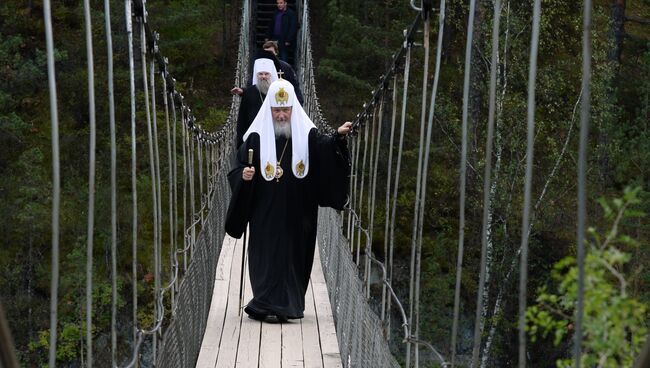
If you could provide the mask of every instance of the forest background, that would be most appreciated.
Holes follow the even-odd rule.
[[[650,299],[650,261],[648,212],[650,208],[650,0],[599,0],[594,2],[592,117],[588,179],[590,240],[591,252],[617,271],[607,275],[595,265],[591,272],[596,310],[627,310],[622,316],[593,311],[587,323],[603,318],[624,329],[636,325],[635,334],[646,334]],[[41,0],[8,0],[0,2],[0,215],[0,298],[12,329],[20,361],[25,366],[38,366],[46,362],[49,313],[51,175],[49,115]],[[580,95],[582,3],[568,0],[543,0],[537,96],[537,129],[533,193],[534,215],[530,235],[529,317],[532,331],[529,353],[533,366],[551,366],[570,355],[572,325],[552,311],[572,315],[572,303],[556,304],[557,300],[572,300],[562,281],[570,282],[571,256],[575,256],[576,169]],[[485,330],[481,352],[484,366],[512,366],[516,360],[518,254],[525,153],[526,96],[532,1],[502,1],[497,106],[488,266],[489,272],[483,311]],[[425,217],[421,311],[421,336],[449,355],[458,230],[458,168],[460,140],[462,86],[468,1],[448,0],[440,81]],[[83,41],[83,5],[79,2],[66,0],[53,3],[53,11],[61,126],[63,191],[59,358],[61,366],[78,367],[83,358],[87,189],[88,115],[85,45]],[[356,116],[403,41],[402,32],[416,16],[406,0],[315,0],[310,2],[317,89],[325,116],[333,125]],[[170,61],[170,70],[200,123],[208,130],[216,130],[225,122],[231,98],[227,90],[233,85],[241,0],[171,0],[147,3],[152,27],[161,34],[160,48]],[[465,271],[462,281],[460,336],[457,348],[461,358],[470,355],[481,245],[482,183],[486,129],[493,1],[478,0],[472,66]],[[110,214],[108,126],[105,79],[96,77],[98,138],[94,331],[98,362],[105,358],[110,344]],[[422,48],[414,49],[402,180],[398,202],[398,222],[395,282],[402,300],[408,300],[408,274],[419,126],[422,74]],[[140,230],[139,280],[130,279],[130,206],[118,205],[119,292],[120,358],[128,357],[131,330],[129,294],[134,281],[142,292],[140,323],[146,325],[152,321],[151,279],[152,255],[147,247],[154,231],[145,222]],[[112,1],[116,75],[118,151],[118,162],[129,162],[128,75],[122,1]],[[96,70],[106,70],[102,1],[91,1]],[[120,203],[130,203],[130,166],[119,164]],[[139,169],[138,189],[145,199],[151,184],[144,158]],[[405,359],[398,329],[393,330],[392,347],[399,360]],[[382,258],[383,233],[376,230],[372,249]],[[377,209],[376,229],[383,229],[382,204]],[[140,218],[150,218],[151,206],[143,202]],[[142,153],[147,139],[143,128],[137,143]],[[434,41],[438,26],[435,12],[431,27]],[[624,299],[615,299],[622,289],[619,276],[625,281]],[[614,228],[613,242],[603,244]],[[637,346],[623,336],[621,344]],[[598,342],[597,331],[589,337]],[[425,76],[431,86],[433,74]],[[424,352],[423,360],[434,361]],[[383,121],[387,133],[390,121]]]

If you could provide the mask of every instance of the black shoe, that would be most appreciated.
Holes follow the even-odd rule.
[[[244,311],[248,314],[249,318],[259,321],[264,321],[266,320],[268,316],[266,314],[258,313],[251,308],[245,306]]]
[[[273,323],[271,324],[278,323],[286,323],[288,320],[286,316],[278,315],[268,315],[264,321],[264,322],[269,323]]]

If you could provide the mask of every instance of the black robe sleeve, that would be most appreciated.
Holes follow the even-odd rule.
[[[239,149],[233,161],[232,169],[228,174],[228,180],[231,188],[232,194],[227,213],[225,224],[225,229],[227,233],[234,238],[241,238],[246,229],[247,223],[250,221],[252,200],[254,189],[254,180],[245,182],[242,178],[243,169],[248,166],[248,149],[252,147],[253,141],[257,142],[259,140],[257,135],[253,134]]]
[[[316,141],[317,142],[318,172],[318,204],[322,207],[331,207],[337,210],[343,210],[348,200],[351,167],[347,143],[344,137],[336,135],[324,135],[318,134]]]

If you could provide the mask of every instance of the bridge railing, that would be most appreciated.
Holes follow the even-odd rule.
[[[108,91],[110,116],[112,241],[111,246],[111,280],[112,284],[110,365],[128,367],[151,364],[173,367],[187,367],[193,365],[199,351],[212,294],[215,270],[224,234],[224,220],[230,193],[226,178],[234,139],[234,126],[238,111],[238,99],[233,96],[228,119],[218,132],[210,132],[203,129],[175,85],[176,81],[169,72],[168,62],[159,48],[159,35],[151,29],[144,0],[126,0],[123,8],[128,44],[131,132],[130,140],[131,156],[132,238],[131,242],[132,274],[132,319],[133,333],[131,341],[120,341],[120,345],[130,343],[131,349],[130,357],[117,357],[118,341],[117,310],[116,145],[111,18],[111,2],[107,0],[104,5],[108,58]],[[45,0],[43,5],[48,63],[48,73],[52,130],[53,207],[52,214],[52,264],[49,348],[49,367],[55,367],[57,362],[59,264],[60,260],[59,225],[61,190],[57,93],[50,0]],[[84,1],[88,69],[90,145],[86,288],[86,334],[83,357],[86,367],[94,364],[93,298],[95,156],[96,144],[94,78],[90,2]],[[150,180],[152,221],[145,226],[153,228],[152,253],[153,309],[143,312],[137,303],[143,291],[138,291],[138,280],[142,278],[138,257],[141,220],[139,204],[149,199],[138,198],[139,160],[141,156],[147,157]],[[248,43],[251,7],[244,1],[241,24],[235,85],[244,85],[248,76],[250,47]],[[147,134],[145,155],[136,151],[138,138],[137,131],[146,127]],[[139,313],[153,316],[151,326],[141,326]],[[163,252],[164,247],[170,251],[168,267],[163,267]],[[137,103],[136,92],[144,93],[144,107]],[[135,112],[144,109],[146,119],[139,117]],[[136,80],[136,66],[141,67],[140,80]],[[163,248],[164,229],[170,231]],[[156,98],[161,96],[164,103],[156,105]],[[162,178],[165,164],[168,176]],[[164,123],[157,118],[164,115]],[[178,162],[182,149],[182,163]]]
[[[328,286],[329,296],[336,328],[338,343],[344,367],[399,367],[398,363],[392,355],[384,333],[383,323],[370,307],[367,300],[364,286],[358,275],[358,270],[350,250],[350,241],[343,234],[344,225],[341,214],[331,209],[319,209],[318,239],[323,271]],[[298,58],[300,63],[298,72],[305,99],[305,110],[320,130],[333,133],[334,129],[328,124],[322,113],[317,94],[311,40],[311,28],[309,18],[309,0],[304,0],[302,4],[302,26],[299,38]]]

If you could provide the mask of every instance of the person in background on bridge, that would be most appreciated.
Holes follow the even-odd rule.
[[[277,8],[274,14],[268,29],[266,41],[271,40],[278,41],[279,51],[279,59],[287,62],[293,58],[293,54],[297,33],[297,18],[295,13],[292,9],[288,8],[286,0],[276,0]]]
[[[256,58],[265,58],[272,59],[276,67],[277,73],[283,73],[282,77],[293,85],[296,92],[296,95],[300,104],[304,106],[304,101],[302,91],[301,91],[298,78],[294,70],[291,65],[277,58],[278,50],[278,46],[276,41],[266,41],[263,45],[263,51],[258,51]],[[239,95],[243,94],[244,90],[238,86],[231,89],[231,93]],[[247,89],[251,84],[248,84]]]
[[[249,223],[248,264],[253,296],[244,309],[250,318],[270,322],[304,318],[305,297],[313,262],[317,227],[318,207],[331,207],[341,211],[347,201],[350,171],[349,154],[345,137],[350,132],[352,124],[348,121],[341,125],[334,134],[324,134],[318,130],[297,101],[293,86],[285,80],[280,79],[272,84],[259,113],[244,136],[245,142],[239,149],[233,168],[228,177],[232,190],[232,195],[226,220],[226,233],[239,239]]]
[[[243,138],[244,134],[248,129],[256,116],[266,96],[270,84],[278,79],[278,75],[274,64],[271,59],[263,58],[259,58],[254,62],[252,81],[254,83],[243,91],[238,114],[236,138],[235,146],[238,147],[243,143]]]

